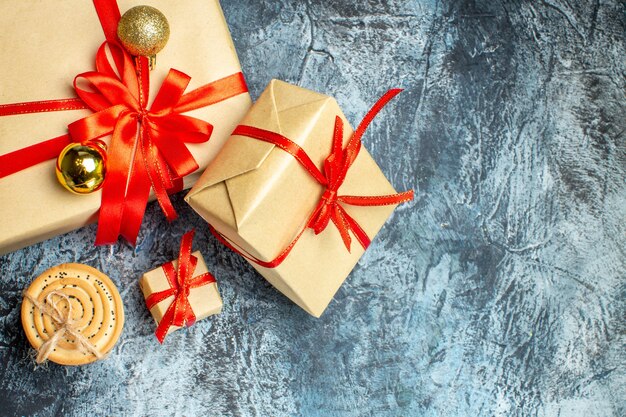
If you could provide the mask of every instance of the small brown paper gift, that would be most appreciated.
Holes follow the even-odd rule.
[[[176,323],[176,310],[181,313],[182,325],[190,326],[196,321],[204,319],[212,315],[221,313],[223,303],[218,290],[217,283],[209,273],[201,253],[197,251],[191,254],[191,258],[197,258],[197,264],[194,270],[190,270],[186,285],[180,286],[175,279],[179,278],[175,275],[180,261],[187,262],[181,250],[181,258],[168,263],[144,274],[139,282],[144,297],[148,303],[155,302],[150,311],[157,324],[156,337],[162,343],[166,335],[182,327]],[[203,279],[203,282],[198,282],[194,285],[193,280]],[[184,287],[191,284],[187,294]],[[157,296],[156,300],[150,300],[150,296]],[[180,311],[186,307],[191,309],[188,311]]]
[[[93,70],[96,51],[105,39],[102,28],[92,2],[80,0],[53,1],[21,0],[17,2],[0,2],[0,102],[5,104],[76,97],[72,84],[75,75]],[[96,221],[101,199],[101,191],[78,197],[64,190],[55,178],[55,160],[49,160],[0,179],[0,254],[16,250]],[[156,7],[167,17],[171,30],[168,44],[158,55],[157,65],[151,73],[150,103],[171,67],[177,69],[192,77],[187,91],[242,71],[218,0],[119,0],[119,7],[122,13],[134,6],[144,4]],[[90,114],[86,109],[0,116],[0,156],[65,134],[69,124]],[[251,104],[249,95],[245,93],[216,104],[185,113],[214,124],[212,135],[208,142],[187,145],[200,169],[184,178],[184,187],[189,189],[214,157]]]
[[[307,224],[325,190],[292,155],[274,144],[233,133],[220,153],[186,197],[188,202],[217,232],[225,243],[250,258],[270,262],[286,250]],[[250,262],[272,285],[313,316],[319,317],[364,252],[363,248],[354,241],[349,253],[337,228],[331,225],[317,235],[308,227],[280,265],[269,268],[254,261]],[[353,131],[333,98],[279,81],[273,80],[241,124],[280,134],[300,146],[319,169],[331,150],[337,116],[343,121],[344,147]],[[368,153],[363,147],[351,166],[339,191],[343,195],[383,196],[397,193]],[[397,204],[368,207],[345,205],[344,209],[371,239],[376,235]]]

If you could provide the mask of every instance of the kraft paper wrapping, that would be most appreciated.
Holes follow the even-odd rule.
[[[75,97],[72,84],[75,75],[95,69],[95,53],[105,38],[92,2],[80,0],[50,1],[23,0],[0,2],[0,78],[0,104]],[[86,196],[76,196],[63,189],[57,182],[54,172],[55,161],[51,160],[0,180],[0,255],[72,230],[96,221],[101,197],[100,191]],[[150,96],[152,100],[170,68],[177,69],[193,77],[187,91],[240,71],[240,65],[218,0],[131,0],[120,0],[118,4],[122,13],[134,5],[147,4],[162,10],[170,23],[171,33],[167,46],[158,54],[156,67],[151,73]],[[0,155],[67,133],[67,124],[91,114],[87,109],[0,117]],[[210,122],[215,126],[209,143],[187,145],[201,168],[184,179],[185,188],[190,187],[221,148],[233,129],[251,106],[249,94],[242,94],[217,104],[186,113]]]
[[[187,202],[209,223],[236,245],[259,259],[270,261],[285,249],[304,226],[324,190],[292,156],[274,145],[247,137],[233,135],[186,197]],[[305,232],[285,261],[279,266],[270,270],[250,262],[272,285],[313,316],[319,318],[364,251],[354,237],[350,252],[347,251],[338,231],[332,223],[317,237],[310,228]],[[336,115],[344,119],[344,147],[353,130],[333,98],[278,81],[274,79],[240,124],[253,126],[282,134],[301,146],[320,169],[331,148]],[[339,191],[339,195],[384,195],[396,192],[365,148],[362,148]],[[360,207],[345,205],[346,211],[359,223],[371,239],[375,236],[396,206]]]
[[[218,290],[217,283],[209,283],[209,284],[190,289],[188,299],[197,321],[201,320],[209,316],[221,313],[223,303]],[[151,294],[169,289],[170,285],[162,268],[160,267],[144,274],[139,282],[144,298],[148,298]],[[150,311],[157,324],[160,322],[174,299],[172,295],[154,306]],[[200,252],[196,251],[191,254],[199,259],[193,274],[193,278],[209,271]],[[171,326],[166,334],[181,328],[177,326]],[[175,259],[173,263],[176,269],[178,263]]]

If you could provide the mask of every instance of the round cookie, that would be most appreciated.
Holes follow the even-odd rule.
[[[74,321],[74,326],[98,351],[101,355],[105,355],[113,348],[121,333],[124,322],[124,312],[119,292],[109,277],[96,269],[86,265],[74,263],[68,263],[56,266],[46,271],[34,280],[25,293],[42,304],[46,304],[46,297],[54,291],[63,293],[67,298],[53,294],[51,297],[63,313],[68,311],[68,299],[71,306],[71,317]],[[30,343],[37,350],[58,330],[53,319],[49,315],[44,313],[25,296],[22,303],[21,316],[23,328]],[[78,347],[71,336],[65,334],[47,358],[53,362],[64,365],[81,365],[93,362],[98,359],[94,354]]]

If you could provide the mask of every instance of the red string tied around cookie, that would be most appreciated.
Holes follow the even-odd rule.
[[[159,342],[163,342],[171,326],[190,327],[195,323],[196,317],[188,298],[191,289],[217,282],[215,278],[208,272],[195,277],[193,275],[198,261],[197,257],[191,255],[192,242],[196,230],[192,230],[184,235],[181,242],[179,257],[177,261],[178,265],[174,268],[174,262],[169,262],[163,265],[162,268],[170,285],[169,289],[151,294],[146,300],[146,304],[149,309],[173,295],[175,297],[158,324],[155,334]]]

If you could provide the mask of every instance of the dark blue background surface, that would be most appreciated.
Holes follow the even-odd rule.
[[[138,246],[92,247],[95,230],[92,226],[0,258],[0,415],[135,415],[336,416],[622,416],[626,414],[626,267],[625,46],[626,6],[619,0],[584,1],[550,0],[537,1],[273,0],[223,0],[223,5],[254,99],[274,77],[335,96],[354,125],[387,88],[399,86],[408,89],[376,120],[363,141],[397,189],[415,188],[416,200],[398,209],[320,319],[311,318],[278,293],[239,258],[215,242],[200,219],[176,196],[181,218],[169,226],[154,203],[150,205]],[[19,320],[20,293],[35,276],[54,264],[73,261],[90,264],[108,273],[119,286],[126,309],[126,329],[109,360],[75,369],[52,365],[36,368]],[[175,257],[181,235],[193,226],[199,228],[195,244],[218,279],[225,304],[224,313],[171,336],[163,347],[153,337],[154,326],[136,282],[143,272]]]

